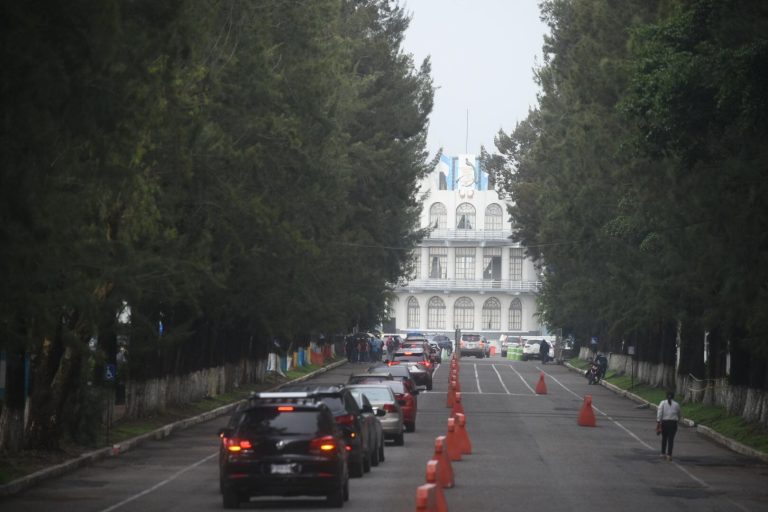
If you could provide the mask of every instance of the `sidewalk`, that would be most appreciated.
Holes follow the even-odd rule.
[[[28,475],[0,486],[0,497],[16,494],[44,480],[71,472],[75,470],[107,457],[116,456],[133,448],[150,439],[160,439],[170,436],[172,433],[232,412],[243,401],[241,400],[198,415],[169,424],[155,430],[121,442],[109,447],[99,449],[89,452],[65,462],[47,468]],[[342,359],[288,382],[300,382],[345,364],[348,360]],[[275,386],[272,390],[287,383],[287,382]]]
[[[695,424],[692,420],[684,418],[681,423],[690,428],[694,428],[696,432],[728,448],[737,453],[756,458],[768,463],[768,453],[757,450],[725,436],[704,425]],[[654,410],[657,410],[657,405],[649,402],[643,398],[631,392],[616,386],[601,379],[599,384],[617,394],[625,397],[639,404],[646,405]],[[567,362],[562,363],[570,370],[583,374],[585,372]]]

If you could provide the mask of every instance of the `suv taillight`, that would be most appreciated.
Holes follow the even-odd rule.
[[[252,443],[248,440],[242,440],[235,438],[223,438],[223,441],[226,447],[228,452],[235,453],[239,452],[243,450],[252,449]]]
[[[355,422],[355,416],[351,414],[347,414],[345,415],[339,416],[335,418],[336,422],[341,425],[349,426],[353,426]]]
[[[317,438],[311,440],[309,449],[310,453],[317,454],[330,454],[336,451],[337,447],[337,442],[334,437],[329,435]]]

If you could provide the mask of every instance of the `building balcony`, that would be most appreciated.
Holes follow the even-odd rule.
[[[490,240],[505,241],[509,242],[512,235],[512,230],[484,230],[462,229],[432,229],[426,238],[432,240],[476,240],[480,241],[485,240]]]
[[[541,287],[541,281],[521,281],[476,279],[470,280],[444,279],[416,279],[396,288],[395,291],[401,291],[413,293],[420,291],[432,290],[470,292],[488,292],[517,294],[522,293],[538,293]]]

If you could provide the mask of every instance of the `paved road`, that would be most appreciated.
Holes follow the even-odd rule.
[[[557,365],[541,366],[537,361],[510,362],[497,357],[480,360],[464,358],[461,363],[461,383],[474,453],[453,464],[457,487],[446,491],[450,511],[495,511],[518,510],[542,512],[611,510],[632,511],[768,511],[768,464],[735,454],[683,427],[677,436],[675,461],[667,462],[658,457],[659,441],[654,432],[655,413],[598,386],[588,386],[583,377]],[[14,497],[0,501],[1,511],[155,512],[221,510],[217,482],[215,430],[226,421],[222,418],[144,445],[136,449],[36,487]],[[417,432],[407,435],[405,447],[387,446],[385,462],[364,477],[351,481],[351,499],[344,509],[368,512],[414,511],[415,488],[424,481],[425,465],[432,454],[435,436],[445,434],[448,410],[445,406],[447,365],[436,370],[434,392],[420,394]],[[247,509],[270,510],[324,510],[324,502],[310,499],[259,500],[243,506]],[[592,394],[597,420],[595,429],[576,425],[585,394]],[[348,364],[319,376],[315,381],[327,383],[343,382],[348,374],[365,367]],[[548,394],[536,395],[534,389],[543,371]]]

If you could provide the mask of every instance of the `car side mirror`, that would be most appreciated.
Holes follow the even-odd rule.
[[[376,407],[377,408],[373,408],[374,413],[377,417],[381,417],[386,415],[387,413],[386,411],[380,408]]]
[[[374,410],[372,406],[367,404],[362,406],[361,411],[367,413],[374,413]]]

